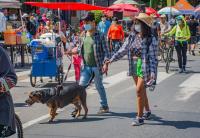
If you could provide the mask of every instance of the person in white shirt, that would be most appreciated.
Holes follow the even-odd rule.
[[[161,35],[162,35],[166,33],[171,30],[171,26],[170,25],[167,21],[166,18],[167,20],[166,15],[161,15],[160,18],[160,25],[161,33],[160,31]]]

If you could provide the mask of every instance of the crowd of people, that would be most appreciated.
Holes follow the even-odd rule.
[[[143,13],[141,13],[133,18],[133,23],[130,29],[129,36],[125,37],[124,31],[122,26],[119,22],[117,17],[113,17],[112,21],[108,19],[106,15],[102,16],[101,20],[97,25],[93,12],[89,12],[82,18],[79,29],[79,32],[72,31],[71,29],[68,30],[65,24],[61,22],[61,28],[59,25],[57,18],[50,19],[44,13],[40,18],[35,14],[29,15],[25,13],[22,17],[25,23],[27,31],[29,32],[32,39],[39,38],[42,34],[49,33],[55,33],[59,35],[63,44],[64,50],[60,55],[61,59],[63,55],[72,56],[72,62],[74,65],[76,82],[80,85],[86,88],[88,87],[93,79],[100,98],[100,107],[98,114],[106,113],[109,112],[109,106],[106,94],[106,91],[103,84],[103,74],[108,72],[110,64],[119,60],[126,55],[128,56],[129,68],[128,75],[133,77],[136,86],[137,106],[137,115],[131,124],[134,126],[142,125],[146,119],[149,119],[151,115],[151,111],[146,91],[147,88],[156,84],[158,63],[158,49],[160,41],[163,36],[175,36],[175,48],[177,52],[179,72],[180,73],[186,72],[187,55],[187,51],[195,56],[195,51],[196,45],[199,39],[198,35],[199,21],[193,16],[185,16],[180,15],[167,20],[169,18],[165,15],[161,15],[160,17],[153,17]],[[0,99],[0,108],[11,107],[8,109],[1,109],[6,111],[9,110],[8,113],[4,112],[0,112],[0,131],[5,130],[5,126],[9,126],[6,130],[8,135],[14,131],[12,122],[9,120],[13,119],[13,112],[9,112],[14,109],[11,105],[12,101],[10,94],[4,94],[16,84],[16,75],[12,66],[8,59],[8,56],[4,50],[0,47],[0,64],[7,68],[0,68]],[[3,106],[6,103],[10,105]],[[5,118],[11,118],[6,121]],[[5,100],[1,100],[3,96]]]

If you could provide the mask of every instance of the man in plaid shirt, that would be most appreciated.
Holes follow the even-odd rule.
[[[104,86],[103,85],[103,74],[104,72],[102,70],[104,62],[109,59],[109,55],[110,55],[108,47],[106,43],[105,37],[101,37],[99,33],[96,30],[96,28],[94,14],[90,12],[88,12],[86,16],[82,19],[86,22],[84,26],[85,32],[82,39],[81,44],[77,51],[71,53],[74,54],[77,52],[82,56],[83,60],[83,67],[81,71],[81,75],[79,84],[85,87],[85,88],[89,85],[93,78],[94,78],[95,85],[98,92],[100,96],[100,102],[101,106],[99,111],[98,114],[109,112],[109,106],[108,108],[107,98]]]

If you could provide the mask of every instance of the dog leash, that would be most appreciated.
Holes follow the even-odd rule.
[[[64,81],[66,81],[70,70],[72,65],[72,58],[70,58],[67,54],[67,56],[70,61],[70,66],[69,64],[68,69],[64,79]]]

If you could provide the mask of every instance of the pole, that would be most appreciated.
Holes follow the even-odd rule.
[[[60,16],[61,18],[60,13],[60,8],[58,8],[58,12],[59,24],[59,35],[61,31],[61,21]]]

